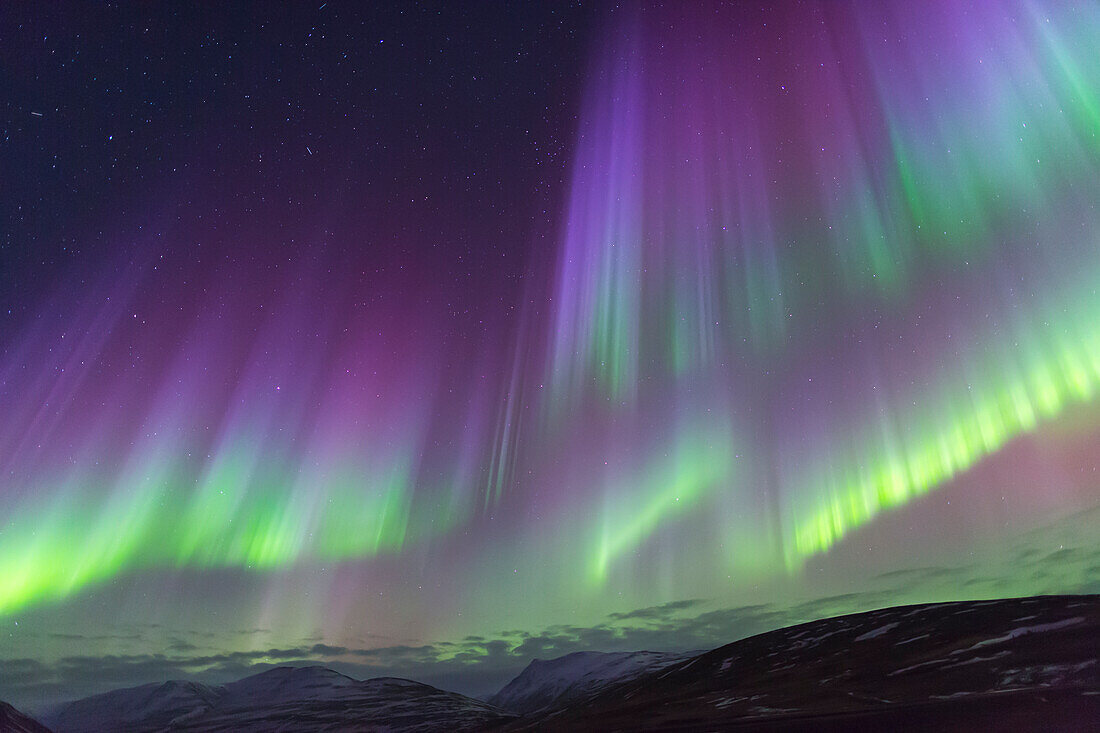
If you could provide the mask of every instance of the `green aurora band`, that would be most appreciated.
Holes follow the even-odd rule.
[[[662,38],[659,22],[626,21],[595,67],[582,110],[556,270],[543,274],[519,326],[500,337],[502,357],[461,350],[432,331],[430,314],[369,310],[316,276],[313,289],[265,311],[260,329],[253,305],[222,307],[234,289],[218,281],[162,361],[137,377],[127,369],[141,299],[132,283],[113,285],[114,300],[95,311],[72,300],[4,341],[0,393],[9,423],[0,434],[0,616],[63,601],[130,571],[228,568],[264,573],[423,552],[425,565],[480,561],[462,541],[483,537],[486,556],[521,555],[533,565],[570,561],[553,580],[589,599],[628,576],[663,532],[712,549],[698,573],[709,580],[798,576],[805,565],[887,511],[898,511],[1077,409],[1096,414],[1100,377],[1100,7],[1007,2],[961,11],[950,3],[813,11],[838,26],[835,48],[809,28],[790,27],[784,73],[747,74],[760,50],[751,43],[725,54],[730,29],[699,17],[696,40]],[[555,538],[538,556],[524,536],[535,529]],[[874,370],[898,373],[872,394]],[[876,35],[884,25],[898,38],[886,45]],[[392,284],[395,301],[411,288]]]

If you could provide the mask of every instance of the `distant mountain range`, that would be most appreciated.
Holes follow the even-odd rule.
[[[486,703],[404,679],[386,678],[358,681],[323,667],[280,667],[222,686],[170,682],[114,691],[69,703],[43,721],[49,730],[7,705],[0,704],[0,732],[157,731],[299,731],[662,730],[697,731],[735,728],[739,730],[970,730],[978,726],[1014,730],[1100,730],[1100,595],[957,602],[901,607],[816,621],[755,636],[703,653],[676,654],[647,652],[612,653],[582,652],[547,661],[534,661]]]
[[[462,731],[481,730],[517,717],[477,700],[409,680],[382,677],[361,682],[324,667],[278,667],[223,686],[213,687],[191,682],[169,682],[113,691],[72,702],[43,721],[57,733],[92,731],[252,731],[389,730],[412,731]]]

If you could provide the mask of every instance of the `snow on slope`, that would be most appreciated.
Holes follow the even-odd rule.
[[[49,729],[19,711],[8,703],[0,701],[0,731],[7,733],[50,733]]]
[[[180,716],[210,709],[223,693],[224,689],[187,681],[169,681],[111,691],[72,702],[44,717],[46,724],[56,732],[99,730],[131,730],[138,726],[148,729],[164,727]]]
[[[310,666],[306,667],[278,667],[225,685],[221,704],[246,704],[261,705],[281,702],[287,700],[331,699],[339,697],[361,683],[352,678],[323,667]]]
[[[514,679],[489,699],[489,703],[509,711],[526,714],[571,703],[594,694],[609,684],[634,678],[695,656],[700,652],[682,653],[668,653],[642,651],[613,653],[591,652],[576,652],[549,661],[534,660]]]

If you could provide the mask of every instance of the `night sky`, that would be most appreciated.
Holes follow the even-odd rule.
[[[394,673],[471,694],[493,691],[529,662],[582,649],[703,649],[786,624],[834,614],[921,601],[1100,591],[1100,4],[1089,2],[899,2],[596,4],[592,3],[4,4],[0,19],[0,698],[26,707],[171,677],[223,682],[275,663],[320,663],[362,678]]]

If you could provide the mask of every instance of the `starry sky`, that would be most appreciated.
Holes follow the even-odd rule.
[[[223,682],[275,663],[320,663],[362,678],[395,673],[471,694],[493,691],[531,660],[583,649],[699,649],[809,618],[912,602],[1100,590],[1100,55],[1100,6],[1092,2],[934,2],[400,3],[4,5],[0,28],[0,698],[33,707],[106,689],[177,677]]]

